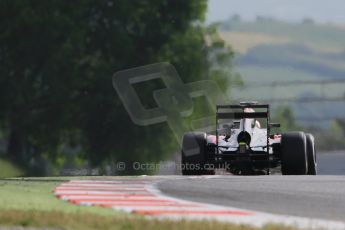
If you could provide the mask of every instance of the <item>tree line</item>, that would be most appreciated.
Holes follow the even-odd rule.
[[[42,162],[47,162],[51,165],[60,166],[78,158],[95,166],[117,161],[130,162],[137,161],[156,162],[164,158],[176,150],[177,146],[172,134],[165,123],[146,127],[134,125],[130,119],[112,85],[111,78],[116,71],[159,62],[168,62],[175,66],[184,83],[205,79],[212,79],[220,82],[225,91],[233,75],[228,64],[234,54],[218,36],[216,26],[205,27],[203,22],[207,6],[207,0],[149,0],[143,1],[109,0],[105,1],[89,0],[66,1],[54,0],[1,0],[0,5],[0,103],[0,130],[2,138],[6,140],[7,146],[2,156],[27,171],[27,175],[47,175]],[[152,90],[162,86],[152,81],[142,89],[143,100],[151,100]],[[139,173],[127,169],[124,173],[128,174]],[[74,153],[74,158],[69,157],[72,148]]]

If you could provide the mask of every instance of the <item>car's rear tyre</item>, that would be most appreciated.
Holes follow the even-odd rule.
[[[206,133],[196,132],[188,132],[190,133],[185,133],[182,139],[181,160],[182,163],[181,166],[182,175],[214,175],[214,168],[207,164],[207,148]]]
[[[302,132],[290,132],[282,134],[281,142],[281,170],[283,175],[307,175],[307,154],[306,139],[306,135]]]
[[[316,175],[317,173],[317,165],[316,158],[315,143],[314,138],[312,134],[307,133],[306,136],[307,154],[308,167],[308,171],[307,174],[310,175]]]

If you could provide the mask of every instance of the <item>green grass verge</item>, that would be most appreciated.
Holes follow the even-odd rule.
[[[70,204],[70,203],[62,201],[56,198],[52,192],[53,189],[67,179],[67,178],[58,179],[54,178],[44,180],[40,179],[33,180],[29,179],[7,180],[0,180],[0,210],[16,210],[29,211],[33,210],[38,211],[57,211],[65,213],[93,213],[99,215],[114,215],[114,211],[107,209],[99,207],[84,207]]]
[[[145,229],[156,230],[185,230],[193,229],[204,230],[214,229],[221,230],[253,230],[258,228],[254,228],[242,225],[237,225],[212,221],[189,221],[183,220],[177,221],[169,220],[149,219],[134,217],[121,218],[114,216],[115,217],[94,215],[83,213],[68,214],[60,212],[53,212],[55,211],[47,212],[37,211],[33,212],[13,211],[8,211],[6,212],[0,211],[0,225],[13,226],[36,227],[70,229],[78,230],[79,229],[100,229],[104,230],[108,229],[139,230]],[[272,230],[293,230],[294,228],[279,226],[281,225],[267,225],[261,229]]]
[[[55,198],[52,192],[55,186],[61,183],[68,178],[49,178],[45,179],[37,178],[35,179],[24,179],[0,180],[0,226],[45,227],[67,229],[140,229],[163,229],[168,230],[197,229],[223,229],[246,230],[257,229],[248,226],[206,221],[189,221],[185,220],[175,221],[169,220],[149,219],[136,215],[131,215],[105,208],[97,207],[89,207],[73,205]],[[295,229],[276,225],[267,225],[261,229],[271,230],[278,229]]]
[[[23,172],[18,168],[14,166],[14,165],[7,161],[2,159],[0,159],[0,178],[15,177],[23,175]]]

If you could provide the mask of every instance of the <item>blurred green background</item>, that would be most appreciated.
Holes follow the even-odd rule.
[[[112,0],[48,1],[0,0],[0,7],[0,131],[1,147],[0,176],[19,175],[33,176],[60,175],[62,170],[75,169],[90,169],[86,174],[92,174],[91,169],[97,168],[99,174],[131,174],[154,173],[154,171],[126,170],[118,172],[113,167],[116,162],[157,162],[166,159],[180,147],[166,123],[149,126],[137,126],[131,120],[112,85],[112,75],[117,71],[160,62],[168,62],[175,66],[184,83],[205,79],[212,79],[222,84],[224,91],[232,78],[237,78],[228,65],[233,57],[233,51],[219,38],[216,25],[205,26],[203,22],[207,6],[207,0],[174,1],[164,0],[140,1]],[[152,107],[152,90],[162,88],[162,84],[152,81],[142,86],[138,91],[146,109]],[[201,114],[205,111],[202,100],[195,103],[194,115]]]

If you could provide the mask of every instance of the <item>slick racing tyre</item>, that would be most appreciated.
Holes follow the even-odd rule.
[[[302,132],[290,132],[282,134],[281,142],[281,170],[283,175],[306,175],[308,170],[307,165],[307,152],[306,135]]]
[[[317,173],[317,168],[316,155],[314,138],[312,134],[307,133],[306,136],[307,155],[308,169],[307,175],[316,175]]]
[[[210,167],[211,165],[206,164],[207,160],[206,133],[196,132],[188,132],[190,133],[185,133],[182,139],[181,160],[182,162],[181,167],[182,175],[214,175],[214,168]]]

